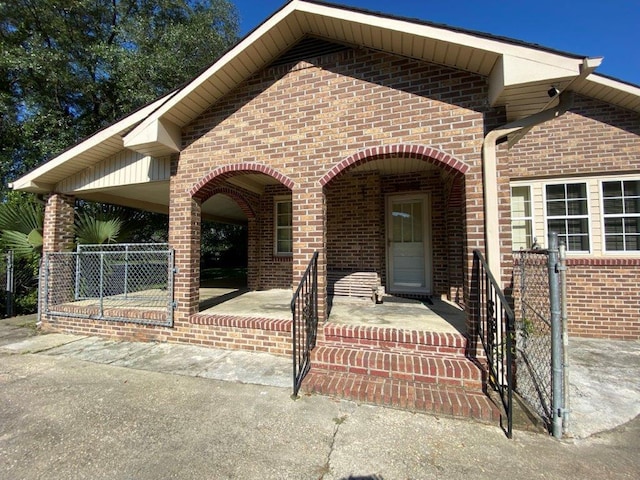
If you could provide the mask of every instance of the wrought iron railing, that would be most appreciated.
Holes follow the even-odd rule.
[[[508,438],[512,438],[513,423],[513,376],[514,346],[514,313],[502,291],[492,274],[481,252],[475,249],[473,267],[473,287],[472,304],[477,336],[481,341],[486,358],[489,377],[489,383],[499,394],[507,419],[506,429]]]
[[[291,303],[291,309],[293,318],[292,331],[293,377],[293,395],[297,396],[299,390],[303,380],[310,368],[310,358],[311,350],[315,348],[318,324],[318,293],[317,266],[318,252],[315,252],[293,296]]]

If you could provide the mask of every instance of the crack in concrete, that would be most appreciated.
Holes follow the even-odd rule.
[[[347,415],[344,415],[340,417],[335,417],[333,420],[335,424],[333,434],[329,443],[329,450],[327,456],[326,462],[321,468],[321,474],[318,480],[323,480],[327,474],[331,472],[331,459],[334,449],[336,438],[339,431],[340,427],[347,419]]]

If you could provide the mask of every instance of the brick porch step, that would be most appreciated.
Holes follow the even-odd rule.
[[[329,344],[317,346],[312,352],[312,368],[314,372],[338,372],[380,378],[388,378],[418,383],[443,385],[462,388],[469,390],[482,391],[483,379],[483,370],[467,358],[456,356],[426,354],[413,351],[384,351],[358,347],[347,344],[341,345]]]
[[[328,322],[322,328],[321,338],[323,343],[359,348],[403,352],[411,351],[422,354],[431,354],[439,356],[456,357],[465,358],[468,340],[464,335],[457,333],[434,332],[402,329],[379,326],[347,325]]]
[[[302,383],[302,392],[313,393],[352,400],[358,402],[392,407],[419,412],[470,418],[490,422],[497,422],[501,415],[500,409],[483,393],[462,388],[443,385],[429,384],[394,378],[374,377],[345,372],[334,371],[330,372],[312,369]]]

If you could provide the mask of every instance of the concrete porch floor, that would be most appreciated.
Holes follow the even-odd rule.
[[[333,296],[329,298],[329,322],[353,325],[367,325],[444,333],[466,333],[465,314],[461,309],[435,297],[430,303],[423,301],[386,295],[382,304],[374,304],[371,299],[354,297]],[[279,319],[291,319],[290,304],[293,292],[285,289],[277,289],[262,291],[252,291],[229,288],[200,288],[200,313]]]

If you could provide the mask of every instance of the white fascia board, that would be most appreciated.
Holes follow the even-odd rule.
[[[37,185],[42,185],[38,180],[42,175],[55,169],[68,162],[72,162],[77,157],[103,142],[114,137],[118,137],[124,132],[144,119],[152,113],[155,109],[173,95],[169,94],[144,107],[119,121],[102,130],[42,165],[20,178],[9,184],[9,187],[15,190],[21,190],[34,191],[35,189],[42,190]]]
[[[156,111],[149,119],[139,125],[124,138],[125,145],[135,150],[135,145],[142,144],[144,139],[151,138],[156,134],[152,132],[148,133],[144,132],[147,129],[155,129],[157,120],[188,96],[197,88],[222,69],[232,60],[239,55],[260,38],[294,11],[298,2],[294,1],[285,6],[245,38],[233,48],[226,53],[217,61],[201,74],[174,95],[173,98]]]
[[[630,84],[614,79],[606,77],[594,73],[589,75],[586,79],[588,82],[592,82],[602,86],[610,88],[639,97],[640,97],[640,86]]]

